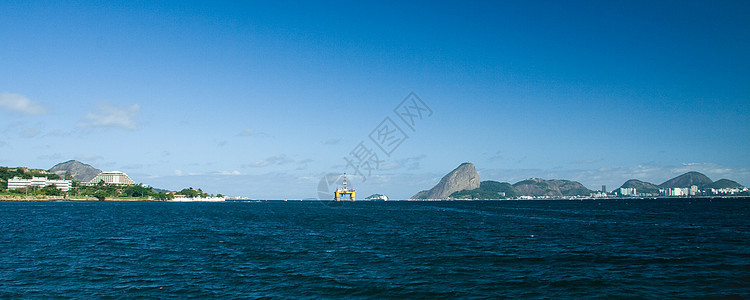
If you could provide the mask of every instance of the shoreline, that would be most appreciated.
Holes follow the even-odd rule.
[[[225,202],[224,198],[215,197],[199,198],[180,198],[169,200],[161,200],[141,198],[106,198],[102,200],[92,197],[77,197],[55,196],[42,196],[10,195],[0,195],[0,202],[43,202],[66,201],[102,201],[116,202],[120,201],[125,202]]]
[[[14,196],[2,195],[0,198],[0,202],[43,202],[66,201],[78,201],[82,202],[86,201],[101,201],[93,197],[75,197],[53,196],[36,197],[28,196]],[[135,199],[113,198],[106,198],[102,201],[161,201],[161,200]]]
[[[702,199],[708,200],[721,199],[750,200],[750,196],[740,195],[742,196],[704,196],[682,197],[619,197],[597,198],[549,198],[527,199],[410,199],[383,201],[370,201],[366,200],[360,201],[349,201],[352,202],[449,202],[494,201],[582,201],[613,200],[653,200],[651,201]],[[75,197],[53,196],[36,197],[24,196],[16,196],[0,195],[0,202],[57,202],[61,201],[82,202],[97,202],[101,201],[114,202],[173,202],[177,203],[198,202],[253,202],[276,201],[284,201],[282,200],[226,200],[222,198],[187,198],[168,200],[161,200],[137,198],[105,198],[103,201],[93,197]],[[301,201],[329,201],[327,200],[292,200],[296,202]]]

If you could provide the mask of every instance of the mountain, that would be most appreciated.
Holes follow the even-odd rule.
[[[545,180],[536,178],[525,180],[512,185],[520,195],[540,197],[539,196],[559,197],[566,196],[588,196],[592,191],[583,186],[581,183],[575,181],[563,180]]]
[[[70,160],[65,162],[57,164],[50,169],[49,168],[49,172],[54,173],[65,179],[66,175],[71,175],[74,180],[82,182],[87,182],[94,178],[97,175],[102,172],[102,171],[91,166],[80,162],[75,160]]]
[[[623,184],[620,188],[635,188],[638,193],[649,193],[657,195],[659,194],[659,186],[654,185],[654,184],[635,179],[630,179]]]
[[[422,191],[410,198],[413,199],[447,199],[453,193],[459,191],[476,189],[480,187],[480,183],[479,176],[473,164],[467,162],[462,164],[442,178],[438,184],[429,190]]]
[[[517,191],[510,183],[493,181],[484,181],[480,183],[480,187],[476,189],[458,191],[451,194],[449,198],[453,199],[485,200],[490,200],[510,198],[514,198],[519,195]]]
[[[726,179],[721,179],[714,182],[703,187],[704,188],[708,189],[709,188],[717,189],[730,188],[740,188],[744,187],[740,184],[732,180]]]
[[[664,188],[686,188],[695,185],[702,189],[705,186],[713,183],[713,181],[705,175],[699,172],[691,171],[671,179],[658,186]]]

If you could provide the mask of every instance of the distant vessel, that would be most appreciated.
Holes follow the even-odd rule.
[[[365,199],[365,200],[376,201],[387,201],[390,199],[386,196],[381,194],[374,194],[366,198]]]
[[[176,197],[173,199],[169,201],[176,202],[223,202],[227,200],[223,197]]]
[[[340,201],[344,200],[355,201],[355,195],[356,191],[352,188],[348,188],[347,185],[347,178],[345,173],[344,172],[343,179],[343,187],[339,188],[336,189],[334,193],[334,201]],[[341,199],[342,194],[343,195],[348,195],[350,199]]]

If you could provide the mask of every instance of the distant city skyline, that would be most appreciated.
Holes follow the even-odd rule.
[[[6,42],[0,50],[0,166],[48,169],[72,158],[106,171],[124,171],[137,183],[176,190],[192,186],[210,193],[272,199],[317,197],[319,184],[327,174],[348,173],[360,199],[376,193],[400,200],[430,187],[462,162],[474,162],[481,179],[514,183],[531,177],[577,180],[593,191],[604,185],[611,190],[634,178],[658,184],[688,171],[699,171],[714,180],[726,178],[750,185],[750,131],[750,3],[741,0],[717,3],[632,1],[611,3],[593,1],[472,3],[291,2],[253,3],[181,1],[148,3],[54,2],[3,1],[0,37]]]

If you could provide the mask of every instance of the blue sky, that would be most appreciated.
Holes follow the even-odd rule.
[[[435,184],[443,175],[465,161],[474,162],[482,180],[516,182],[530,177],[576,179],[591,189],[619,187],[626,179],[637,178],[658,184],[686,171],[701,171],[713,179],[729,178],[750,186],[750,4],[746,1],[588,1],[414,2],[219,2],[1,1],[0,13],[0,165],[46,168],[73,158],[101,169],[125,171],[137,182],[165,188],[200,187],[209,192],[260,198],[317,198],[320,181],[328,173],[357,172],[344,158],[355,159],[354,153],[377,153],[365,176],[350,176],[361,197],[380,192],[394,198],[406,198]],[[409,136],[386,156],[369,135],[388,117]],[[414,129],[407,128],[395,110],[413,91],[432,112],[416,119]]]

